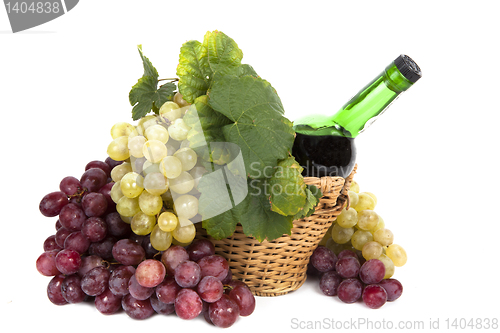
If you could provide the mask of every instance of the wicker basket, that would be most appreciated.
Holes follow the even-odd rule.
[[[234,277],[245,282],[256,296],[276,296],[285,294],[298,289],[305,282],[307,275],[307,266],[311,255],[347,202],[347,195],[356,167],[347,179],[340,177],[305,177],[305,183],[321,188],[323,195],[314,213],[309,217],[294,221],[291,235],[285,235],[273,241],[258,242],[255,238],[246,236],[243,232],[241,225],[237,225],[236,229],[231,237],[220,240],[216,240],[206,234],[205,230],[201,227],[201,223],[197,224],[197,238],[209,238],[214,244],[216,253],[226,258],[232,271]]]

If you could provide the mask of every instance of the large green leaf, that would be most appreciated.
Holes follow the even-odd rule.
[[[214,73],[227,74],[240,66],[243,57],[243,53],[234,40],[218,30],[206,33],[204,38],[203,45],[207,51],[207,61],[212,73],[212,78]]]
[[[179,58],[179,63],[177,69],[177,75],[179,78],[179,90],[185,100],[189,103],[193,103],[197,97],[205,94],[209,86],[211,72],[208,65],[207,50],[203,45],[203,44],[195,40],[186,42],[182,45]]]
[[[181,48],[177,73],[179,77],[179,90],[185,100],[190,103],[194,103],[195,99],[200,96],[205,95],[210,86],[214,76],[238,71],[243,54],[234,41],[222,32],[216,31],[206,33],[203,43],[194,40],[186,42]]]
[[[283,116],[284,110],[281,101],[272,86],[266,81],[260,78],[247,75],[239,77],[234,75],[226,75],[213,82],[211,89],[208,93],[210,106],[215,110],[230,119],[232,123],[222,127],[222,131],[226,140],[235,143],[241,148],[247,172],[250,178],[255,178],[271,177],[273,169],[279,160],[287,158],[291,149],[294,138],[294,133],[291,122]]]

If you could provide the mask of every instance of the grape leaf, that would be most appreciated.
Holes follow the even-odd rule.
[[[195,40],[186,42],[182,45],[179,58],[179,63],[177,69],[177,75],[179,78],[179,91],[188,103],[194,103],[195,99],[200,96],[205,94],[209,86],[209,79],[211,73],[207,58],[207,50],[203,45],[203,44]]]
[[[214,82],[208,93],[210,106],[216,111],[222,114],[233,122],[222,127],[222,132],[226,140],[237,144],[241,149],[249,177],[254,179],[266,177],[266,171],[275,167],[278,161],[287,157],[292,146],[294,138],[294,133],[291,122],[283,116],[284,110],[281,101],[272,86],[266,81],[260,78],[247,75],[239,77],[234,75],[225,75]]]
[[[226,74],[230,72],[234,69],[240,66],[243,57],[243,53],[234,40],[223,33],[216,30],[216,31],[206,33],[204,38],[203,45],[207,50],[207,61],[212,73],[212,78],[214,73]]]
[[[301,174],[303,168],[296,162],[294,157],[289,157],[289,158],[279,161],[274,173],[270,180],[270,185],[271,195],[270,193],[271,210],[285,216],[297,214],[304,206],[306,202],[306,185]]]
[[[159,109],[165,102],[173,99],[173,96],[177,86],[172,82],[166,83],[158,88],[158,79],[159,75],[156,69],[148,58],[143,54],[142,45],[138,45],[138,50],[143,63],[144,70],[144,74],[132,88],[129,94],[129,103],[133,106],[132,115],[133,120],[137,120],[149,113],[152,109],[156,113],[158,113]]]
[[[161,86],[159,89],[157,86],[158,80],[150,76],[142,76],[132,88],[129,94],[129,99],[130,103],[133,107],[132,112],[132,116],[133,120],[137,120],[149,113],[155,106],[158,109],[162,104],[171,99],[176,88],[174,83],[170,82]]]
[[[179,90],[185,100],[190,103],[194,103],[195,99],[201,95],[205,95],[211,84],[215,75],[223,75],[232,72],[236,72],[241,64],[243,53],[232,39],[220,31],[206,32],[203,43],[194,40],[184,43],[181,49],[177,70],[177,74],[179,78]],[[254,70],[249,66],[238,70],[247,72],[248,73]]]

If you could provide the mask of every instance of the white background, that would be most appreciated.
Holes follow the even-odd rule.
[[[46,298],[46,285],[51,278],[41,276],[35,269],[35,261],[42,252],[43,241],[54,232],[55,219],[44,218],[38,211],[39,200],[47,193],[57,190],[60,179],[68,175],[80,177],[87,162],[96,159],[105,160],[111,125],[119,121],[131,121],[128,93],[143,71],[136,45],[140,44],[162,77],[175,77],[180,46],[189,39],[201,40],[207,30],[220,30],[233,38],[244,52],[243,62],[250,64],[277,89],[291,121],[307,113],[333,113],[402,52],[411,56],[423,70],[423,78],[397,101],[379,121],[357,138],[359,172],[355,178],[362,190],[376,193],[379,202],[376,209],[408,254],[407,266],[397,268],[395,276],[404,284],[403,297],[374,311],[359,303],[348,305],[320,293],[317,281],[309,280],[301,289],[285,296],[258,299],[255,313],[240,319],[229,331],[293,331],[296,323],[329,319],[348,322],[363,319],[415,325],[421,321],[428,330],[430,320],[439,320],[439,329],[446,329],[446,318],[500,318],[498,276],[499,199],[498,148],[500,53],[498,46],[499,25],[497,1],[227,1],[81,1],[73,10],[52,22],[12,35],[5,10],[0,9],[0,104],[2,120],[1,206],[2,218],[0,311],[2,327],[35,328],[40,331],[67,330],[74,332],[125,329],[151,331],[177,329],[219,331],[200,318],[187,322],[173,316],[155,316],[145,321],[133,321],[124,313],[105,317],[89,304],[55,306]],[[366,327],[350,327],[354,331],[364,331]]]

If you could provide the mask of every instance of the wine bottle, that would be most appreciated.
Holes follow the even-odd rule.
[[[293,122],[296,135],[292,150],[292,154],[304,170],[302,174],[306,177],[338,176],[346,178],[351,172],[356,162],[356,150],[354,139],[376,120],[392,103],[401,93],[409,89],[422,75],[420,68],[408,55],[400,55],[386,67],[384,71],[376,77],[339,110],[333,116],[319,115],[306,116]]]

